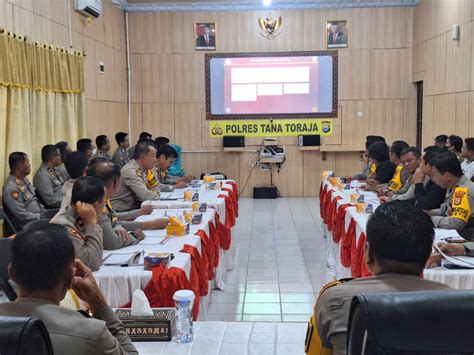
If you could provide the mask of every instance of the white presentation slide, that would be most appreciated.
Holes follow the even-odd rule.
[[[286,94],[309,94],[310,92],[310,87],[309,83],[286,83],[284,84],[283,93]]]
[[[235,102],[240,101],[256,101],[257,99],[257,85],[253,84],[239,84],[237,85],[233,84],[232,87],[231,96],[231,100]]]
[[[257,87],[257,95],[260,96],[271,96],[282,95],[283,93],[282,84],[258,84]]]
[[[285,67],[279,66],[281,67],[254,67],[244,68],[240,67],[231,69],[231,80],[232,84],[249,83],[285,83],[310,82],[310,70],[309,66]]]

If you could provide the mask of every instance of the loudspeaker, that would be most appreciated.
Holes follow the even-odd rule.
[[[254,187],[253,192],[253,198],[256,199],[276,199],[278,196],[278,192],[277,187],[273,186],[270,186],[266,187]]]
[[[223,139],[223,146],[226,147],[245,147],[245,136],[224,136]]]
[[[320,146],[320,135],[300,135],[298,140],[298,144],[300,147],[305,146]]]

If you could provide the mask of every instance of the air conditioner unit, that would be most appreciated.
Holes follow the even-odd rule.
[[[85,16],[89,17],[90,16],[97,18],[101,16],[102,12],[102,0],[75,0],[74,5],[74,10],[80,13]]]

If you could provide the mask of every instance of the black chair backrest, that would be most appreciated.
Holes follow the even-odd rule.
[[[0,317],[0,353],[3,355],[18,355],[37,354],[48,355],[53,353],[52,343],[47,329],[43,322],[39,319],[30,317]]]
[[[6,295],[11,302],[17,298],[16,292],[9,281],[8,266],[11,260],[11,244],[13,241],[13,239],[7,238],[0,238],[0,288],[3,289]]]
[[[0,220],[1,218],[4,222],[4,235],[7,236],[11,235],[12,234],[16,234],[18,231],[17,226],[14,225],[14,223],[3,208],[0,208]]]
[[[375,294],[363,294],[353,297],[349,318],[347,337],[347,354],[353,354],[451,354],[472,354],[474,350],[474,338],[472,334],[474,327],[474,291],[451,291],[428,291]]]
[[[50,219],[41,219],[33,221],[32,221],[28,223],[23,227],[23,231],[34,231],[34,229],[46,227],[49,223]]]
[[[59,211],[61,209],[57,208],[53,208],[51,209],[45,209],[43,213],[44,218],[47,219],[51,220]]]

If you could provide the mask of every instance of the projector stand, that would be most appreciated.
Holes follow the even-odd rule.
[[[264,187],[254,187],[254,199],[275,199],[279,196],[279,192],[277,187],[273,185],[273,169],[276,164],[279,173],[281,166],[286,159],[285,154],[285,147],[278,147],[278,138],[265,138],[260,151],[259,152],[258,160],[256,164],[261,166],[261,170],[270,170],[270,186]]]

